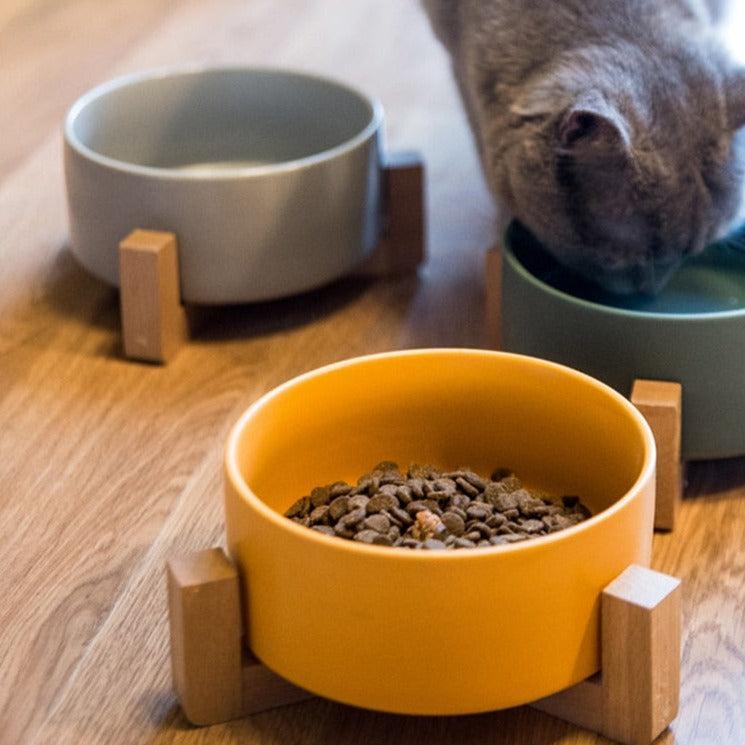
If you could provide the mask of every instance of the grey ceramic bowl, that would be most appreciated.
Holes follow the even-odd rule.
[[[86,93],[71,108],[64,121],[65,165],[72,252],[84,267],[103,280],[118,286],[118,243],[134,228],[173,230],[178,236],[182,298],[186,302],[216,304],[272,299],[315,288],[346,273],[368,255],[378,239],[380,218],[380,145],[383,117],[381,104],[343,84],[311,75],[272,69],[191,67],[153,71],[110,81]]]
[[[635,377],[676,381],[683,385],[682,457],[689,460],[745,455],[745,252],[731,246],[742,241],[742,234],[710,246],[703,254],[686,262],[659,296],[620,297],[604,293],[563,270],[519,224],[512,224],[507,232],[502,275],[502,335],[505,349],[557,361],[592,375],[628,396]]]

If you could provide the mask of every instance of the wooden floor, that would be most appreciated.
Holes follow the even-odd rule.
[[[253,400],[282,381],[322,364],[368,352],[423,346],[485,346],[484,252],[496,239],[495,218],[446,62],[414,0],[105,0],[4,0],[0,7],[0,497],[0,741],[1,745],[329,744],[587,745],[605,740],[528,708],[456,718],[418,718],[377,714],[317,699],[203,730],[188,726],[171,691],[164,568],[170,554],[223,543],[221,451],[230,426]],[[116,75],[186,61],[281,65],[339,76],[381,98],[386,111],[389,149],[419,149],[427,165],[429,257],[418,275],[375,281],[347,278],[310,295],[261,305],[200,311],[194,338],[168,366],[136,364],[122,358],[117,293],[86,274],[75,262],[69,248],[61,151],[61,124],[66,108],[88,88]],[[681,714],[660,743],[736,745],[745,742],[745,459],[693,464],[677,529],[655,537],[653,566],[684,580]]]

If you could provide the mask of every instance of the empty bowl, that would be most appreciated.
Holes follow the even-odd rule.
[[[280,70],[233,67],[188,67],[152,71],[112,80],[86,93],[70,109],[64,123],[64,154],[72,253],[87,270],[107,282],[118,286],[118,243],[135,228],[172,231],[178,238],[182,300],[193,303],[219,304],[273,299],[318,287],[346,273],[368,256],[378,239],[380,224],[380,145],[383,116],[380,103],[343,84],[312,75]]]
[[[745,455],[745,388],[742,384],[745,341],[745,258],[738,233],[707,248],[704,253],[686,261],[659,295],[618,296],[602,291],[562,268],[519,223],[513,223],[507,231],[504,251],[501,304],[503,347],[510,351],[543,357],[582,370],[628,395],[636,378],[681,382],[682,386],[682,455],[687,461]]]
[[[287,382],[255,402],[236,423],[227,442],[225,512],[228,549],[240,572],[248,645],[263,663],[295,684],[331,699],[375,710],[412,714],[465,714],[529,703],[580,681],[599,669],[599,607],[601,590],[631,563],[646,565],[650,560],[654,503],[655,445],[646,421],[623,396],[590,377],[560,365],[523,356],[480,350],[432,349],[388,353],[339,362]],[[594,515],[577,526],[511,545],[442,550],[424,550],[372,545],[319,533],[284,516],[285,509],[316,486],[342,480],[352,483],[382,460],[393,460],[405,469],[411,461],[450,469],[465,466],[488,476],[496,466],[509,466],[526,485],[556,495],[579,495]]]

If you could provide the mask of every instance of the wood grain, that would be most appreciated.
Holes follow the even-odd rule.
[[[528,708],[457,718],[409,718],[364,711],[317,699],[204,730],[187,726],[171,692],[167,634],[165,565],[172,553],[220,545],[222,538],[222,450],[230,425],[253,399],[290,377],[328,362],[364,353],[417,346],[485,346],[484,251],[497,241],[496,219],[444,54],[434,41],[415,0],[251,0],[108,0],[11,0],[0,7],[0,108],[4,113],[0,146],[0,597],[0,745],[187,743],[402,743],[599,744],[607,741]],[[122,355],[118,294],[80,270],[69,250],[61,152],[61,122],[67,108],[85,90],[116,75],[185,61],[282,65],[335,75],[379,97],[385,107],[387,140],[392,151],[414,149],[425,158],[427,187],[427,260],[417,273],[387,279],[346,278],[323,290],[273,303],[198,311],[190,341],[166,367],[127,362]],[[682,687],[679,717],[659,742],[678,745],[745,742],[745,459],[689,465],[689,483],[673,532],[655,537],[654,567],[683,579]]]

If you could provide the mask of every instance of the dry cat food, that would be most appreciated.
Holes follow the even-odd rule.
[[[575,495],[554,499],[528,490],[514,474],[505,469],[496,470],[488,480],[467,468],[444,472],[430,465],[411,464],[405,474],[401,472],[396,463],[386,461],[379,464],[369,473],[362,476],[354,486],[342,481],[317,487],[294,503],[285,513],[286,517],[319,532],[370,544],[421,549],[455,549],[507,544],[549,534],[577,524],[591,515],[589,511]]]

